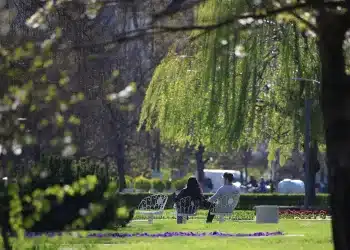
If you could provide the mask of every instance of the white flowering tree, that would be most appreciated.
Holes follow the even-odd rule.
[[[29,17],[23,27],[16,23],[16,19],[21,19],[24,14],[18,11],[17,6],[11,1],[0,0],[0,77],[1,81],[0,100],[0,167],[2,175],[2,197],[0,226],[5,249],[12,249],[9,240],[9,230],[16,232],[19,238],[23,237],[23,219],[21,215],[22,210],[17,183],[23,180],[12,180],[9,171],[14,164],[22,159],[22,154],[40,144],[54,152],[60,153],[64,157],[74,156],[78,149],[74,142],[73,131],[74,127],[80,124],[80,120],[72,111],[72,107],[85,101],[84,94],[76,89],[74,83],[70,80],[72,74],[70,58],[74,52],[74,45],[60,25],[60,12],[65,12],[66,15],[75,16],[82,20],[95,17],[101,5],[93,1],[50,1],[30,2],[29,6],[34,8],[33,14]],[[55,187],[43,190],[41,195],[33,195],[30,199],[45,205],[40,206],[35,210],[36,216],[48,209],[45,195],[72,195],[86,192],[93,189],[97,183],[96,177],[88,176],[81,182],[73,183],[77,189],[67,186],[62,194],[62,189]],[[133,85],[118,93],[117,93],[111,84],[118,73],[113,73],[110,80],[105,82],[107,91],[104,101],[112,106],[116,101],[124,103],[134,90]]]

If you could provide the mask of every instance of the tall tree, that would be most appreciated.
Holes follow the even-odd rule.
[[[302,136],[304,129],[304,101],[308,89],[308,97],[317,94],[317,87],[304,84],[304,82],[298,83],[292,79],[298,77],[314,78],[319,75],[319,64],[313,64],[319,59],[314,38],[304,38],[295,27],[295,25],[278,23],[272,19],[260,20],[260,28],[254,32],[239,31],[236,27],[227,26],[221,27],[212,32],[202,34],[180,54],[173,50],[157,69],[147,92],[140,120],[145,120],[149,128],[157,127],[161,129],[163,140],[170,140],[183,145],[188,141],[198,146],[201,142],[209,149],[226,151],[232,148],[251,146],[266,139],[270,139],[269,146],[271,152],[280,147],[282,165],[294,147],[299,148],[303,140]],[[225,2],[209,1],[197,10],[198,23],[203,23],[208,20],[224,18],[229,15],[246,10],[249,6],[239,1]],[[320,135],[320,122],[315,121],[313,130],[316,137]],[[241,26],[252,24],[254,20],[240,20]],[[320,114],[318,106],[314,105],[313,114]],[[199,32],[193,32],[192,36],[197,37]]]
[[[321,104],[327,151],[332,212],[333,237],[335,249],[348,249],[350,244],[350,227],[347,222],[350,218],[349,214],[350,204],[344,195],[350,188],[350,151],[349,114],[350,110],[349,101],[349,84],[347,52],[343,46],[346,41],[346,34],[350,27],[349,1],[272,1],[258,1],[254,6],[246,5],[241,1],[215,1],[222,9],[226,9],[229,14],[222,14],[213,1],[208,1],[198,8],[202,10],[209,6],[218,16],[207,14],[205,20],[192,28],[213,31],[201,33],[200,40],[196,45],[202,48],[197,54],[189,54],[195,59],[180,57],[172,53],[173,60],[167,58],[157,71],[151,84],[145,104],[145,113],[152,112],[158,116],[157,122],[149,125],[161,127],[164,132],[163,137],[168,139],[173,138],[182,144],[186,139],[187,129],[189,124],[188,115],[196,118],[198,122],[194,122],[196,133],[192,140],[196,142],[202,140],[205,144],[218,147],[229,144],[239,142],[239,138],[251,132],[242,121],[251,119],[251,112],[247,112],[247,107],[252,104],[247,97],[254,91],[249,91],[247,87],[251,73],[247,68],[248,61],[254,63],[251,52],[238,63],[232,63],[234,56],[230,58],[229,65],[235,68],[232,74],[218,74],[217,69],[222,72],[225,64],[213,66],[213,60],[205,61],[211,70],[204,70],[206,76],[202,77],[196,72],[195,68],[198,64],[203,70],[201,55],[212,58],[223,52],[214,48],[221,40],[226,47],[231,42],[221,38],[227,26],[230,35],[234,34],[231,29],[242,27],[242,22],[251,26],[260,22],[260,30],[273,30],[270,23],[276,28],[275,20],[282,21],[295,21],[301,29],[308,29],[308,33],[318,36],[317,47],[315,41],[312,49],[318,49],[319,58],[311,53],[304,53],[303,77],[314,78],[320,61],[322,66],[321,71]],[[270,77],[277,76],[278,84],[271,84],[271,92],[275,93],[263,97],[275,101],[280,94],[275,90],[283,87],[288,94],[295,93],[297,84],[293,83],[290,79],[295,76],[295,70],[287,70],[285,74],[279,74],[275,67],[271,67],[272,71]],[[283,129],[289,129],[291,124],[295,124],[291,118],[276,115],[271,108],[268,117]],[[283,56],[277,61],[277,69],[283,65],[293,68],[293,63],[287,59],[291,52],[291,46],[283,46],[289,39],[287,35],[283,44],[277,47],[284,49]],[[213,82],[223,76],[242,80],[232,82],[232,86],[224,85],[225,81]],[[254,38],[259,32],[252,32],[249,40],[245,40],[244,44],[248,47],[256,42]],[[267,119],[254,119],[261,123],[261,128],[274,127]],[[225,103],[227,99],[231,101],[225,112],[220,108],[220,104]],[[288,32],[294,28],[284,24],[281,28],[281,32]],[[235,46],[236,55],[242,54],[241,47]],[[161,81],[171,83],[157,86],[156,81]],[[283,103],[288,106],[294,103],[293,99]],[[277,46],[270,50],[270,54],[276,53]],[[276,34],[271,34],[264,39],[274,38]],[[237,75],[236,67],[241,69],[241,75]],[[313,86],[308,85],[312,92],[317,92]],[[231,93],[231,99],[226,96],[221,93]],[[177,74],[181,75],[185,81],[178,78]],[[237,84],[241,92],[236,91]],[[164,96],[171,99],[166,102]],[[277,19],[269,19],[272,15]],[[242,32],[240,32],[240,40],[242,40]],[[213,49],[208,53],[208,47]],[[178,98],[175,103],[174,96]],[[209,20],[215,20],[211,24]],[[190,110],[183,107],[191,107]]]

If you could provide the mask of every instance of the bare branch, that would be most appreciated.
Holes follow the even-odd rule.
[[[292,11],[292,15],[296,18],[303,23],[308,26],[308,28],[312,30],[313,32],[317,33],[317,27],[300,16],[297,13],[293,12]]]
[[[172,1],[166,8],[166,9],[160,12],[153,15],[153,18],[152,23],[162,18],[167,16],[171,16],[177,13],[182,12],[189,9],[193,9],[196,6],[207,1],[208,0],[198,0],[185,4],[187,3],[183,3],[187,0],[172,0]]]
[[[253,13],[249,13],[241,15],[235,15],[217,23],[205,25],[199,25],[175,26],[151,25],[146,27],[124,32],[116,36],[116,38],[111,40],[99,43],[93,43],[77,44],[73,46],[73,49],[89,48],[95,46],[104,46],[121,43],[128,41],[137,39],[145,36],[152,35],[167,33],[172,32],[182,32],[198,30],[203,30],[205,34],[205,32],[209,32],[218,28],[236,23],[238,20],[252,18],[256,20],[264,19],[283,13],[288,12],[292,13],[297,10],[314,7],[317,7],[316,3],[306,2],[307,3],[289,4],[284,6],[276,9],[268,10],[261,14]],[[331,2],[321,2],[317,4],[317,5],[326,7],[331,8],[341,7],[345,6],[345,1],[339,1],[335,2],[333,1]],[[308,26],[315,31],[316,27],[314,27],[309,23],[307,22]],[[298,16],[297,18],[305,23],[307,21]]]

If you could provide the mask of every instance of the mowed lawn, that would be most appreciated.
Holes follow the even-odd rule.
[[[44,249],[77,249],[124,250],[128,249],[147,250],[176,250],[223,249],[246,250],[255,249],[278,250],[300,249],[315,250],[332,249],[330,225],[330,221],[281,220],[279,224],[257,224],[254,222],[239,222],[227,221],[222,224],[215,222],[212,224],[205,224],[203,220],[189,220],[187,224],[177,225],[175,220],[162,219],[164,220],[155,220],[152,225],[142,221],[134,221],[127,227],[117,232],[136,233],[145,232],[152,233],[184,231],[199,232],[209,232],[216,231],[230,233],[241,233],[270,232],[281,231],[290,236],[279,236],[260,238],[216,237],[218,236],[192,237],[152,238],[146,237],[122,238],[76,238],[66,237],[58,239],[51,239],[47,241],[51,247]],[[61,246],[53,247],[52,243],[57,244],[59,240]]]

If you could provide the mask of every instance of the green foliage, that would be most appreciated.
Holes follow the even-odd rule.
[[[163,192],[165,188],[165,185],[163,181],[159,179],[153,179],[152,181],[152,185],[153,189],[154,189],[158,192]]]
[[[189,178],[185,177],[184,178],[176,180],[173,183],[173,187],[177,190],[179,190],[185,188],[187,184],[188,179]]]
[[[126,186],[130,188],[133,187],[133,178],[129,176],[125,176]]]
[[[57,156],[50,156],[42,155],[40,163],[36,166],[32,168],[29,175],[21,176],[12,176],[19,181],[16,183],[9,183],[7,188],[2,181],[0,200],[0,204],[10,204],[1,206],[1,217],[0,221],[2,228],[5,222],[4,218],[9,219],[9,230],[16,233],[17,237],[15,245],[13,247],[17,246],[21,247],[25,241],[23,237],[24,230],[39,232],[84,229],[99,230],[108,227],[112,224],[115,226],[126,225],[125,215],[117,213],[124,206],[120,199],[116,198],[115,194],[117,191],[116,181],[109,182],[105,172],[98,169],[106,170],[104,166],[92,161],[85,159],[75,161]]]
[[[70,184],[74,181],[82,177],[85,177],[89,175],[96,175],[100,183],[102,183],[106,186],[110,179],[108,170],[108,166],[99,162],[94,161],[87,158],[83,158],[76,160],[55,155],[48,155],[42,154],[40,161],[37,165],[32,167],[31,172],[31,179],[39,178],[36,183],[32,183],[37,187],[40,188],[44,185],[55,184]],[[21,185],[21,188],[24,190],[26,185]],[[12,176],[17,178],[20,176]]]
[[[165,189],[166,190],[170,190],[172,187],[172,182],[170,180],[166,180],[164,181]]]
[[[151,180],[148,179],[142,176],[138,176],[140,177],[135,178],[134,184],[134,188],[137,189],[142,190],[147,192],[151,189],[152,185],[152,184]]]
[[[66,229],[102,229],[118,219],[117,208],[123,205],[114,197],[117,190],[116,183],[112,182],[107,184],[99,183],[97,177],[93,175],[88,175],[80,178],[72,183],[63,185],[51,183],[42,188],[37,188],[34,183],[27,183],[25,192],[20,190],[18,184],[9,184],[9,195],[0,197],[2,203],[7,196],[10,200],[10,214],[9,212],[11,230],[22,235],[24,229],[37,232],[48,231],[58,231]]]
[[[247,144],[253,147],[258,143],[269,140],[269,151],[274,152],[277,148],[281,148],[281,158],[282,164],[295,147],[300,148],[304,126],[304,99],[317,97],[319,92],[317,85],[291,80],[296,77],[314,79],[319,79],[320,69],[317,48],[316,39],[311,37],[306,38],[290,23],[278,23],[267,19],[253,24],[257,29],[253,31],[238,31],[235,26],[224,26],[200,36],[183,50],[181,55],[174,49],[170,50],[167,56],[156,69],[146,94],[141,115],[141,124],[146,123],[148,129],[160,128],[163,141],[171,141],[183,146],[188,142],[195,145],[201,143],[210,151],[227,151]],[[240,15],[249,9],[246,1],[219,1],[211,0],[197,8],[197,23],[204,24],[211,20],[218,20],[227,16]],[[320,117],[320,106],[315,103],[313,107],[313,138],[323,139]],[[241,19],[241,24],[253,22]],[[198,35],[197,30],[192,36]]]

